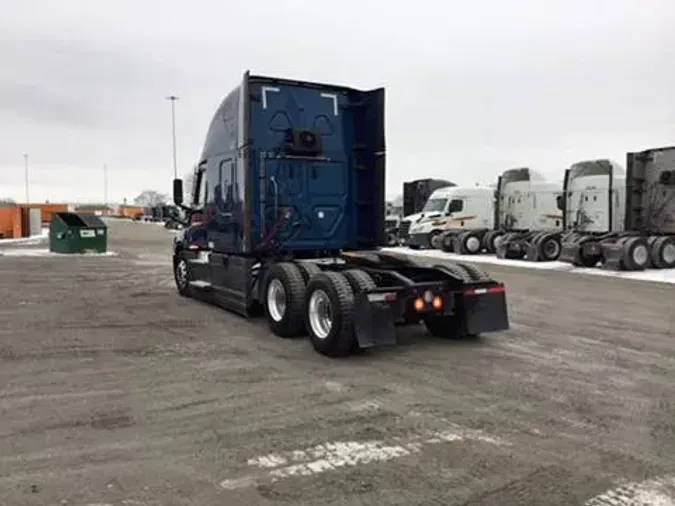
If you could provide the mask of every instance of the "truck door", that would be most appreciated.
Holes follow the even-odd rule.
[[[214,249],[220,252],[234,252],[239,243],[239,231],[242,227],[235,214],[236,182],[236,164],[232,158],[224,158],[217,162],[217,168],[214,172],[213,182],[214,186],[213,195],[213,205],[212,222],[209,228],[214,245]]]

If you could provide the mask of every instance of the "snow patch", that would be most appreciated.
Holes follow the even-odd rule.
[[[416,250],[400,247],[383,248],[383,251],[398,253],[405,255],[435,259],[440,261],[447,260],[461,261],[479,264],[487,264],[539,270],[549,270],[579,274],[584,274],[645,281],[675,284],[675,269],[650,269],[643,271],[610,271],[599,268],[588,268],[576,267],[570,264],[558,261],[546,262],[531,262],[523,260],[500,259],[493,255],[462,255],[435,250]]]
[[[38,248],[9,248],[7,249],[0,249],[0,257],[4,256],[13,257],[64,257],[68,258],[79,257],[105,257],[118,256],[117,252],[110,251],[102,253],[98,253],[66,254],[56,253],[52,252],[48,249]]]
[[[639,482],[627,482],[614,489],[609,490],[586,501],[583,506],[675,506],[675,477],[665,477]]]
[[[4,239],[0,239],[0,245],[9,244],[19,244],[28,245],[37,244],[49,236],[49,228],[43,228],[40,234],[28,237],[16,238]]]

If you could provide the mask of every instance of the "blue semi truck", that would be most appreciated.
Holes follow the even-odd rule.
[[[385,244],[385,89],[362,91],[341,86],[250,75],[247,71],[240,84],[225,97],[212,119],[194,176],[190,201],[185,204],[182,179],[173,180],[173,201],[187,211],[188,223],[182,234],[174,239],[173,260],[175,281],[179,294],[204,300],[246,317],[265,315],[272,333],[283,338],[308,334],[315,350],[330,357],[345,356],[359,349],[396,344],[395,325],[424,323],[432,335],[457,337],[509,329],[505,287],[472,264],[458,262],[430,267],[419,264],[404,255],[382,251]]]

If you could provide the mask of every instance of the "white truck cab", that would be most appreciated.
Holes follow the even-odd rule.
[[[625,202],[626,174],[624,168],[619,164],[610,160],[591,160],[573,164],[568,171],[566,179],[566,228],[583,233],[602,233],[623,231],[625,214]]]
[[[563,219],[562,212],[558,206],[558,199],[563,193],[563,182],[531,181],[515,181],[506,183],[501,190],[499,197],[499,223],[505,230],[514,231],[526,231],[556,229],[561,229]]]
[[[423,216],[411,224],[407,244],[413,248],[418,247],[430,248],[433,237],[447,230],[458,230],[491,229],[494,225],[494,189],[489,187],[464,187],[454,186],[437,189],[429,198],[422,212]]]

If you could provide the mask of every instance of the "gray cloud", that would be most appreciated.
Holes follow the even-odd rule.
[[[373,0],[345,0],[339,4],[311,4],[298,0],[162,1],[10,0],[0,21],[0,193],[22,194],[21,152],[30,151],[35,195],[55,195],[55,175],[72,174],[71,183],[57,189],[67,198],[100,194],[98,173],[103,162],[111,166],[111,194],[120,198],[152,185],[166,192],[171,184],[171,156],[168,93],[178,93],[178,142],[180,167],[186,171],[196,159],[210,117],[221,98],[236,84],[244,70],[310,80],[332,81],[359,87],[387,86],[388,190],[395,194],[403,180],[425,173],[467,183],[488,182],[508,166],[530,164],[553,178],[560,178],[563,166],[581,158],[605,155],[622,161],[626,151],[672,143],[675,130],[675,71],[673,67],[675,7],[671,0],[558,1],[510,0],[479,0],[472,2],[419,0],[414,3],[385,3]]]

